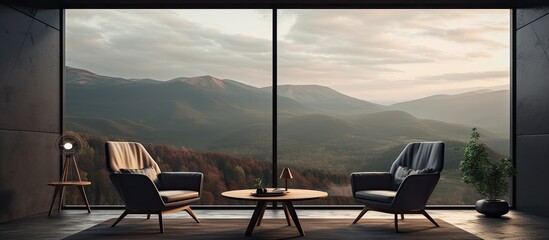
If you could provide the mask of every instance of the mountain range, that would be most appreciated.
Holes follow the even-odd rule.
[[[246,154],[269,157],[272,139],[272,87],[258,88],[237,81],[206,76],[177,78],[167,81],[158,81],[151,79],[127,79],[98,75],[85,70],[66,67],[66,129],[82,133],[161,144],[189,147],[202,150],[237,152],[247,148]],[[503,143],[508,136],[509,116],[509,91],[480,91],[454,95],[439,95],[386,106],[351,97],[325,86],[313,85],[281,85],[277,87],[278,140],[304,145],[336,139],[343,144],[356,137],[388,141],[397,139],[452,140],[466,141],[472,126],[482,128],[487,141]]]
[[[477,126],[508,137],[510,128],[509,124],[510,114],[510,96],[508,90],[491,91],[491,90],[476,91],[453,95],[436,95],[406,102],[399,103],[391,105],[391,108],[408,112],[419,118],[440,120],[445,122],[461,124],[471,126]]]

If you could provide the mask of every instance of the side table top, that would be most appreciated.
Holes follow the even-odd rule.
[[[49,182],[48,185],[53,186],[84,186],[91,185],[91,182],[89,181],[55,181],[53,182]]]
[[[314,190],[298,189],[288,189],[288,191],[285,195],[277,196],[271,196],[259,197],[251,195],[257,190],[255,189],[243,189],[241,190],[236,190],[223,192],[222,196],[233,199],[240,200],[266,201],[289,201],[310,200],[324,198],[328,197],[328,193],[326,192]]]

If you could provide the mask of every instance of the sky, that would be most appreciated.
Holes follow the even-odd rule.
[[[348,95],[365,100],[383,104],[390,104],[438,94],[452,94],[488,88],[498,90],[509,88],[510,43],[510,10],[426,10],[418,9],[396,10],[278,10],[277,29],[277,84],[307,85],[311,84],[327,86]],[[66,65],[73,67],[82,68],[101,75],[128,78],[148,78],[160,80],[168,80],[179,77],[210,75],[223,79],[231,79],[258,87],[270,86],[272,82],[272,10],[67,10],[66,23]]]

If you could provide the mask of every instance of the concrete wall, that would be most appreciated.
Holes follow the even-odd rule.
[[[516,180],[516,206],[518,210],[549,216],[549,188],[546,178],[549,174],[549,156],[548,152],[549,146],[549,5],[536,7],[517,9],[517,19],[515,28],[516,34],[517,61],[516,72],[516,156],[515,154],[518,173]]]
[[[48,211],[54,188],[47,186],[47,182],[59,179],[60,158],[53,145],[61,130],[61,98],[62,94],[61,79],[61,11],[57,9],[39,10],[0,3],[0,145],[0,222]]]

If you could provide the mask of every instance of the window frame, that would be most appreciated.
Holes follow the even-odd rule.
[[[274,2],[266,0],[246,0],[214,1],[210,0],[202,1],[188,1],[184,3],[168,0],[143,0],[131,2],[122,0],[110,1],[100,1],[86,0],[66,2],[61,6],[55,5],[60,8],[61,17],[60,60],[61,64],[60,71],[61,99],[60,124],[62,132],[66,131],[64,119],[65,115],[66,86],[65,75],[65,11],[72,9],[203,9],[272,9],[272,59],[272,140],[272,187],[278,187],[277,134],[277,88],[278,84],[277,65],[277,10],[294,9],[461,9],[465,11],[469,9],[506,9],[510,10],[510,99],[510,154],[513,160],[513,166],[516,166],[516,115],[515,111],[516,105],[516,20],[516,9],[510,0],[501,1],[495,0],[473,1],[469,0],[456,3],[452,1],[444,2],[433,0],[424,0],[413,3],[402,0],[387,1],[379,0],[370,0],[358,2],[351,0],[324,0],[311,3],[305,0],[283,1]],[[356,205],[300,205],[304,208],[327,209],[358,209],[364,207],[358,204]],[[216,209],[223,208],[252,208],[254,205],[196,205],[195,207],[205,209],[212,208]],[[427,208],[434,209],[472,209],[475,205],[428,205]],[[510,208],[515,210],[516,202],[516,177],[512,177],[510,193]],[[93,205],[94,208],[124,208],[120,205]],[[65,207],[83,208],[79,205],[67,205],[63,203]],[[61,157],[59,167],[61,173],[63,160]],[[278,207],[275,201],[273,207]]]

